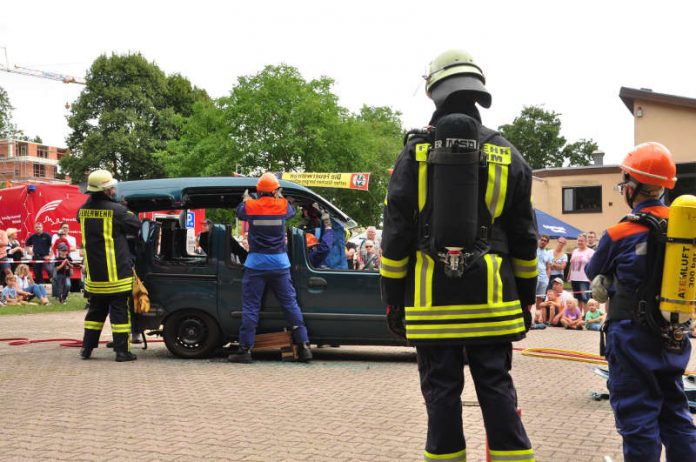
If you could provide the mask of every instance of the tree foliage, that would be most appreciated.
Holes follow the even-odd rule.
[[[515,145],[533,169],[552,167],[589,165],[592,152],[597,149],[597,144],[592,140],[582,139],[572,143],[567,143],[567,139],[560,135],[561,127],[560,114],[535,106],[525,106],[518,117],[510,124],[501,125],[498,129],[502,135]]]
[[[378,222],[388,179],[387,172],[400,149],[401,129],[398,113],[384,107],[363,107],[357,115],[338,105],[338,98],[331,91],[334,81],[327,77],[306,81],[295,67],[281,65],[266,67],[255,75],[240,77],[229,96],[212,101],[198,101],[181,128],[181,137],[168,143],[167,149],[157,155],[169,176],[228,175],[235,173],[255,176],[265,171],[357,172],[372,172],[369,192],[328,189],[321,189],[320,193],[362,224],[374,224]]]
[[[141,54],[115,55],[102,55],[95,60],[87,75],[85,88],[72,106],[67,125],[72,129],[67,141],[72,154],[61,159],[61,168],[76,181],[81,181],[91,169],[102,168],[110,170],[116,178],[127,180],[162,177],[164,170],[153,154],[165,148],[168,141],[178,137],[185,117],[191,114],[196,101],[208,99],[206,93],[192,86],[188,80],[177,74],[168,77],[156,64],[148,62]]]
[[[5,138],[14,138],[17,132],[16,126],[12,123],[12,112],[14,108],[12,106],[7,92],[0,86],[0,139]]]

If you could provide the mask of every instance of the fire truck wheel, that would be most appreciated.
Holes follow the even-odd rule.
[[[183,310],[174,313],[165,320],[163,334],[165,344],[169,351],[179,357],[192,359],[209,356],[220,344],[220,330],[215,320],[205,313],[197,310]]]

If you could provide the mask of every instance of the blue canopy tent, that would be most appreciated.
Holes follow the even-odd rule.
[[[576,239],[578,235],[584,232],[542,211],[535,209],[537,223],[537,227],[539,235],[545,234],[550,236],[552,238],[564,237],[568,239]]]

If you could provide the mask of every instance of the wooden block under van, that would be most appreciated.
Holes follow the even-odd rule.
[[[262,350],[275,349],[290,348],[292,345],[292,341],[291,334],[285,330],[281,332],[277,332],[261,334],[256,335],[253,351]]]

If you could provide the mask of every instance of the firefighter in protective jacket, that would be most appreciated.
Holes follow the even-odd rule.
[[[491,461],[534,461],[533,449],[517,412],[516,392],[510,375],[513,341],[524,339],[529,323],[529,306],[535,302],[537,230],[531,200],[532,171],[517,150],[498,133],[481,125],[476,103],[488,108],[492,97],[484,86],[484,75],[467,52],[450,49],[431,62],[425,90],[436,106],[428,132],[411,136],[397,159],[385,202],[382,240],[381,287],[391,329],[400,324],[396,317],[405,312],[405,338],[416,346],[422,391],[428,411],[428,432],[424,460],[466,461],[466,448],[462,425],[463,365],[468,361],[477,391],[489,443]]]
[[[690,413],[682,377],[690,358],[691,344],[688,338],[670,335],[670,331],[657,329],[657,322],[649,323],[649,315],[661,322],[662,316],[654,306],[652,310],[644,300],[654,299],[656,294],[644,294],[643,288],[651,285],[653,271],[663,272],[657,255],[650,255],[649,227],[632,219],[643,213],[661,221],[668,218],[669,209],[661,200],[664,190],[674,188],[676,180],[676,167],[668,149],[659,143],[647,142],[636,146],[625,158],[620,166],[623,172],[623,180],[619,185],[627,204],[632,210],[630,218],[608,228],[585,270],[592,282],[593,292],[603,302],[613,281],[613,293],[609,300],[607,320],[603,328],[606,333],[606,356],[609,368],[608,388],[617,428],[623,439],[624,461],[629,462],[656,462],[661,459],[662,445],[666,448],[666,461],[696,461],[696,430]],[[645,313],[640,306],[648,306]]]
[[[137,234],[140,227],[140,221],[136,215],[114,200],[117,182],[107,170],[96,170],[89,175],[87,190],[89,197],[83,206],[79,209],[77,217],[81,227],[86,275],[85,290],[90,299],[89,307],[85,317],[83,346],[79,355],[84,359],[90,359],[93,349],[97,347],[105,319],[109,315],[113,334],[113,347],[118,362],[135,360],[136,356],[130,352],[129,336],[131,327],[128,306],[128,298],[133,286],[133,264],[126,238],[127,234]]]

